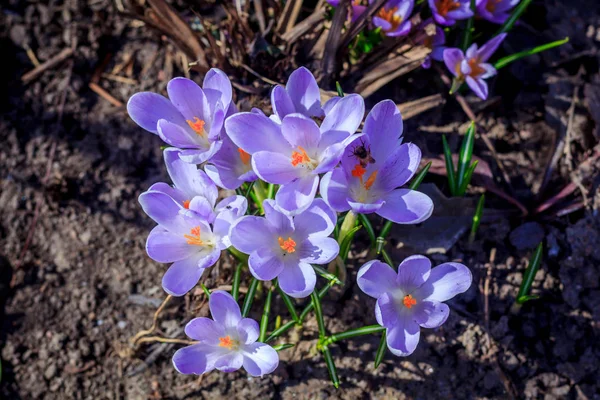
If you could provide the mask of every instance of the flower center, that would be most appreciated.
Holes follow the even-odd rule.
[[[206,132],[204,128],[206,122],[202,120],[197,117],[194,117],[194,121],[188,120],[186,120],[186,121],[192,130],[198,135],[202,137],[206,137]]]
[[[441,1],[437,2],[437,6],[438,14],[445,17],[448,13],[457,9],[460,7],[460,3],[458,1],[448,0],[439,0]]]
[[[239,148],[238,147],[239,156],[241,160],[244,165],[248,165],[250,162],[251,158],[250,154],[244,151],[243,149]]]
[[[188,235],[184,235],[184,237],[187,241],[188,244],[193,245],[200,246],[204,245],[204,243],[201,239],[201,235],[200,237],[201,231],[200,226],[196,226],[190,230],[190,234]]]
[[[234,350],[238,349],[239,345],[239,343],[237,340],[233,340],[228,334],[227,336],[221,337],[219,339],[219,347],[221,347],[226,348],[230,350]]]
[[[310,158],[303,147],[299,146],[298,147],[298,151],[293,151],[291,155],[291,164],[295,167],[300,164],[307,164],[311,162]]]
[[[493,13],[495,12],[497,5],[502,1],[500,0],[488,0],[485,6],[485,8],[488,12]]]
[[[189,208],[191,201],[189,200],[184,200],[183,202],[183,206],[185,209],[189,209]]]
[[[355,165],[354,169],[352,171],[352,176],[359,178],[361,184],[367,191],[370,190],[375,181],[378,171],[376,170],[371,173],[366,181],[364,181],[364,175],[366,174],[366,170],[360,163]]]
[[[391,24],[391,27],[385,31],[392,31],[396,30],[402,21],[402,17],[394,14],[398,11],[398,7],[388,8],[384,7],[379,10],[376,16],[387,21]]]
[[[409,294],[404,296],[403,301],[404,306],[409,309],[413,307],[417,303],[416,299],[413,298],[412,295]]]
[[[297,250],[295,248],[296,246],[296,242],[290,237],[288,237],[286,241],[281,237],[279,237],[278,240],[279,246],[280,246],[282,250],[286,251],[288,253],[293,253]]]
[[[468,64],[471,69],[471,73],[469,75],[476,77],[484,73],[485,71],[484,69],[480,67],[480,61],[477,57],[473,57],[468,60]]]

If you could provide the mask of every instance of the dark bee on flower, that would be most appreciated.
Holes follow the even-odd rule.
[[[370,147],[366,146],[361,139],[361,144],[354,147],[352,152],[352,156],[356,157],[359,161],[362,167],[366,168],[369,163],[375,163],[375,159],[371,155],[370,151]]]

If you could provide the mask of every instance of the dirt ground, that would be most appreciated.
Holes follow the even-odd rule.
[[[401,399],[600,399],[600,193],[600,57],[600,3],[593,0],[535,2],[524,23],[507,39],[505,51],[569,36],[568,46],[511,65],[493,82],[491,99],[484,103],[467,96],[497,154],[493,155],[479,138],[474,152],[482,161],[475,187],[466,199],[448,199],[443,177],[431,173],[424,188],[436,199],[436,212],[429,223],[413,228],[395,228],[390,239],[396,262],[415,251],[449,248],[430,255],[435,264],[455,259],[471,267],[475,279],[470,291],[450,302],[452,311],[448,322],[436,330],[423,330],[418,350],[407,359],[388,355],[382,365],[374,370],[372,361],[380,339],[374,336],[345,341],[332,349],[342,383],[338,391],[330,384],[323,359],[315,350],[317,326],[311,315],[302,329],[293,330],[282,341],[298,345],[280,353],[282,363],[272,375],[251,379],[243,371],[230,374],[213,372],[200,379],[175,373],[170,360],[178,345],[151,343],[132,350],[128,339],[151,324],[153,313],[166,296],[159,283],[166,266],[151,261],[144,252],[145,239],[153,224],[137,204],[137,196],[154,182],[167,180],[158,137],[152,137],[130,121],[123,106],[113,105],[88,88],[96,69],[107,59],[106,72],[131,56],[132,80],[118,82],[104,75],[97,83],[121,103],[138,90],[163,91],[170,77],[184,74],[169,39],[117,12],[109,0],[49,2],[7,0],[0,10],[0,48],[4,56],[0,103],[0,299],[2,376],[0,390],[4,399],[194,399],[198,398]],[[374,323],[373,302],[356,287],[356,269],[367,259],[366,238],[361,236],[354,248],[345,290],[335,290],[323,303],[328,331],[335,332]],[[405,138],[420,145],[427,159],[441,155],[441,133],[448,134],[452,148],[457,149],[468,120],[456,102],[448,97],[444,105],[405,121]],[[400,103],[446,90],[434,71],[420,70],[395,81],[366,100],[368,106],[387,96]],[[183,339],[183,325],[192,318],[209,314],[201,290],[171,302],[161,314],[157,333]],[[545,242],[545,255],[532,290],[541,297],[516,310],[513,304],[529,257],[540,240]],[[33,67],[28,47],[42,63],[65,49],[76,49],[63,62],[25,83],[20,78]],[[484,187],[488,189],[484,219],[475,241],[469,244],[467,232],[478,196]],[[231,284],[232,265],[226,256],[205,281],[208,287]],[[529,210],[527,217],[489,188],[500,188]],[[560,136],[566,141],[564,154],[546,175],[549,160],[560,146]],[[287,321],[285,306],[277,299],[272,312]],[[238,92],[238,107],[248,111],[254,104]],[[509,187],[496,179],[503,174],[509,179]],[[257,318],[262,300],[258,300],[253,312]],[[179,7],[192,20],[190,8]]]

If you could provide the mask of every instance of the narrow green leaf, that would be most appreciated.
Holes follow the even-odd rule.
[[[277,284],[275,280],[273,280],[273,286],[268,290],[264,306],[260,324],[259,342],[264,343],[268,327],[268,322],[271,308],[272,296],[274,289]]]
[[[249,183],[247,188],[244,197],[248,198],[251,195],[253,187],[256,181],[253,181]]]
[[[251,308],[255,295],[258,285],[260,281],[256,278],[252,278],[252,280],[245,298],[244,301],[242,309],[242,315],[243,317],[247,317]]]
[[[537,247],[533,254],[528,266],[525,271],[523,277],[522,283],[519,289],[516,300],[518,304],[522,304],[527,301],[536,298],[528,294],[534,281],[535,276],[539,267],[541,263],[543,250],[543,243],[540,243]]]
[[[371,246],[374,246],[376,241],[375,233],[371,223],[367,216],[363,214],[358,214],[359,220],[362,225],[366,230],[371,242]]]
[[[504,57],[499,60],[494,64],[494,68],[498,69],[502,68],[511,63],[518,60],[529,56],[535,54],[557,47],[569,42],[569,38],[567,36],[566,38],[545,44]]]
[[[376,240],[376,244],[375,248],[377,256],[378,255],[380,255],[386,243],[386,241],[383,236],[379,236]]]
[[[295,346],[294,344],[286,343],[285,344],[281,344],[273,346],[274,347],[272,348],[278,352],[286,349],[291,348]]]
[[[386,331],[384,330],[377,350],[374,362],[374,367],[376,368],[380,365],[384,358],[386,353],[387,348],[386,335]]]
[[[463,51],[466,51],[469,46],[471,45],[472,35],[474,28],[475,10],[476,4],[475,0],[470,0],[470,7],[473,12],[473,16],[467,20],[466,26],[464,32],[462,43],[461,47]]]
[[[478,160],[475,160],[472,164],[467,170],[465,174],[465,176],[461,186],[459,189],[458,194],[460,196],[464,196],[472,178],[472,176],[478,164]]]
[[[353,238],[356,232],[361,229],[362,225],[358,225],[349,231],[344,238],[340,246],[340,256],[344,262],[345,261],[346,261]]]
[[[280,336],[291,328],[296,325],[296,322],[292,320],[283,325],[279,328],[274,331],[266,338],[264,343],[266,343],[270,342]]]
[[[337,284],[341,285],[342,283],[338,278],[338,277],[330,273],[326,270],[321,267],[316,265],[312,265],[313,269],[320,275],[324,278],[329,281],[333,280],[335,284]]]
[[[267,198],[270,199],[274,199],[277,189],[277,185],[273,184],[269,184],[267,190]]]
[[[458,162],[456,180],[457,195],[462,195],[461,190],[465,181],[467,169],[471,166],[471,160],[473,151],[475,134],[476,130],[474,121],[472,121],[468,128],[461,145]]]
[[[471,229],[469,237],[469,242],[473,242],[480,224],[483,212],[484,205],[485,201],[485,194],[482,194],[479,199],[474,216],[473,216]]]
[[[332,357],[330,351],[327,347],[323,347],[322,351],[326,364],[332,383],[336,389],[339,388],[339,378],[337,374],[337,370]]]
[[[389,220],[386,220],[386,221],[379,236],[381,238],[385,239],[388,235],[393,225],[393,222]]]
[[[443,135],[442,138],[443,147],[446,167],[447,173],[448,182],[451,194],[456,196],[457,189],[455,175],[454,167],[452,159],[452,155],[448,144],[445,135]]]
[[[234,247],[230,245],[230,247],[226,249],[230,252],[229,253],[241,263],[245,265],[247,264],[249,257],[247,254],[242,253]]]
[[[333,343],[352,338],[371,334],[378,333],[385,331],[386,328],[380,325],[371,325],[369,326],[365,326],[358,328],[351,329],[340,333],[333,334],[326,338],[322,343],[323,346],[328,346]]]
[[[521,16],[525,11],[532,1],[533,0],[522,0],[518,5],[513,11],[510,16],[505,22],[497,33],[496,35],[510,31],[513,27],[516,22]]]
[[[209,289],[202,283],[200,285],[204,292],[207,297],[208,298],[209,298],[211,293]]]
[[[318,325],[319,333],[319,338],[322,340],[326,335],[325,325],[323,316],[322,311],[321,302],[319,297],[316,291],[313,291],[310,295]]]
[[[236,266],[236,267],[233,278],[232,287],[232,296],[236,302],[237,302],[239,295],[239,291],[241,275],[241,271],[244,264],[240,263]]]
[[[390,256],[386,250],[382,248],[381,253],[382,256],[384,260],[388,265],[394,269],[395,269],[395,267],[393,261]]]
[[[425,165],[418,173],[414,178],[410,185],[409,184],[409,189],[414,190],[415,190],[419,187],[429,170],[432,164],[431,160],[430,162]],[[390,222],[392,221],[387,221]]]
[[[299,325],[301,322],[297,313],[294,305],[293,302],[289,296],[285,293],[283,291],[278,284],[277,288],[278,292],[280,295],[290,314],[290,315],[295,323]]]
[[[339,81],[336,81],[336,89],[339,97],[344,97],[344,93],[340,84]]]
[[[540,296],[536,295],[527,295],[517,298],[517,303],[521,305],[526,302],[531,300],[535,300],[540,298]]]

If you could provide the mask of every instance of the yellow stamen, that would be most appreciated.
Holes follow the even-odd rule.
[[[197,117],[194,117],[194,121],[189,120],[185,120],[193,131],[197,134],[201,136],[205,136],[206,133],[204,129],[205,123],[206,122],[202,120]]]
[[[286,241],[282,237],[278,237],[278,242],[282,250],[286,251],[288,253],[292,253],[296,251],[295,249],[296,243],[290,236]]]
[[[417,303],[416,299],[415,299],[409,294],[404,297],[403,302],[404,306],[410,309],[411,308]]]
[[[402,21],[402,17],[394,14],[398,11],[398,6],[390,9],[384,7],[379,10],[376,16],[387,21],[392,25],[387,31],[395,31],[399,26]]]
[[[291,163],[295,168],[298,164],[302,164],[310,162],[310,158],[307,154],[304,148],[300,146],[298,146],[298,151],[293,151],[291,157]]]
[[[189,200],[184,200],[183,202],[183,206],[185,209],[189,209],[189,208],[191,201]]]
[[[364,184],[364,186],[366,190],[370,190],[375,181],[378,171],[373,171],[367,180]]]
[[[450,11],[454,11],[460,7],[460,3],[458,1],[448,0],[439,0],[441,1],[437,2],[437,6],[438,14],[445,17]]]
[[[244,165],[248,165],[250,162],[251,158],[250,154],[244,151],[243,149],[239,148],[238,147],[239,156]]]
[[[190,230],[190,234],[188,235],[184,235],[184,238],[187,239],[187,243],[191,245],[195,245],[200,246],[204,244],[200,237],[201,233],[201,231],[200,226],[196,226]]]

